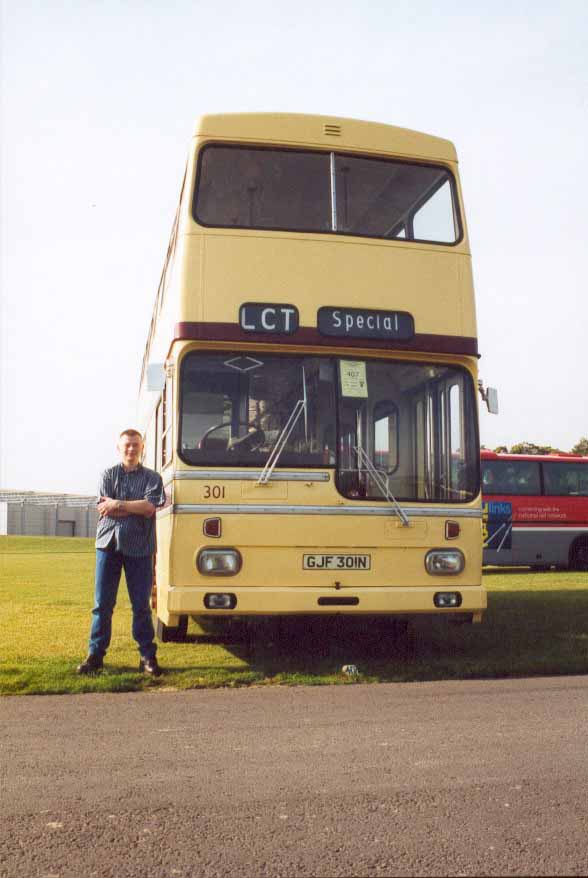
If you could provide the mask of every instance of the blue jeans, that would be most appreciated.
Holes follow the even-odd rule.
[[[92,611],[93,618],[90,635],[89,652],[100,657],[104,656],[110,643],[112,628],[112,615],[116,602],[122,569],[124,569],[133,616],[132,627],[132,635],[138,645],[140,655],[145,658],[155,657],[156,649],[150,602],[152,586],[152,556],[128,556],[110,548],[96,550],[95,606]]]

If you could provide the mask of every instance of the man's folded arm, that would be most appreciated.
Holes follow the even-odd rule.
[[[155,514],[156,508],[149,500],[145,499],[141,500],[133,500],[117,501],[120,505],[113,511],[127,515],[136,515],[144,517],[151,517]]]

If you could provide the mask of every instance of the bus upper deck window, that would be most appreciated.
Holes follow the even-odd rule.
[[[337,155],[335,161],[336,173],[335,177],[337,224],[336,231],[354,235],[377,237],[424,240],[451,244],[456,242],[459,233],[450,172],[438,166],[413,164],[382,159]]]
[[[456,228],[449,180],[445,180],[433,193],[415,213],[413,221],[413,230],[415,239],[453,243],[456,239]]]
[[[199,179],[195,205],[195,218],[204,225],[227,227],[329,231],[330,227],[330,183],[328,154],[298,151],[210,145],[201,154]]]
[[[442,244],[455,244],[461,234],[454,182],[451,172],[443,166],[377,157],[367,157],[333,152],[233,145],[206,144],[200,153],[193,211],[194,219],[203,226],[328,233],[408,241],[425,241]]]

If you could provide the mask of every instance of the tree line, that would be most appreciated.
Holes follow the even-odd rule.
[[[509,448],[505,445],[501,445],[491,450],[497,453],[534,454],[538,455],[553,454],[573,454],[583,456],[588,456],[588,437],[582,437],[568,452],[548,445],[540,445],[530,442],[522,442],[514,444]]]

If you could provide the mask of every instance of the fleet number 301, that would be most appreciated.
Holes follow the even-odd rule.
[[[225,487],[217,485],[203,485],[204,493],[204,499],[212,499],[216,500],[225,498]]]

